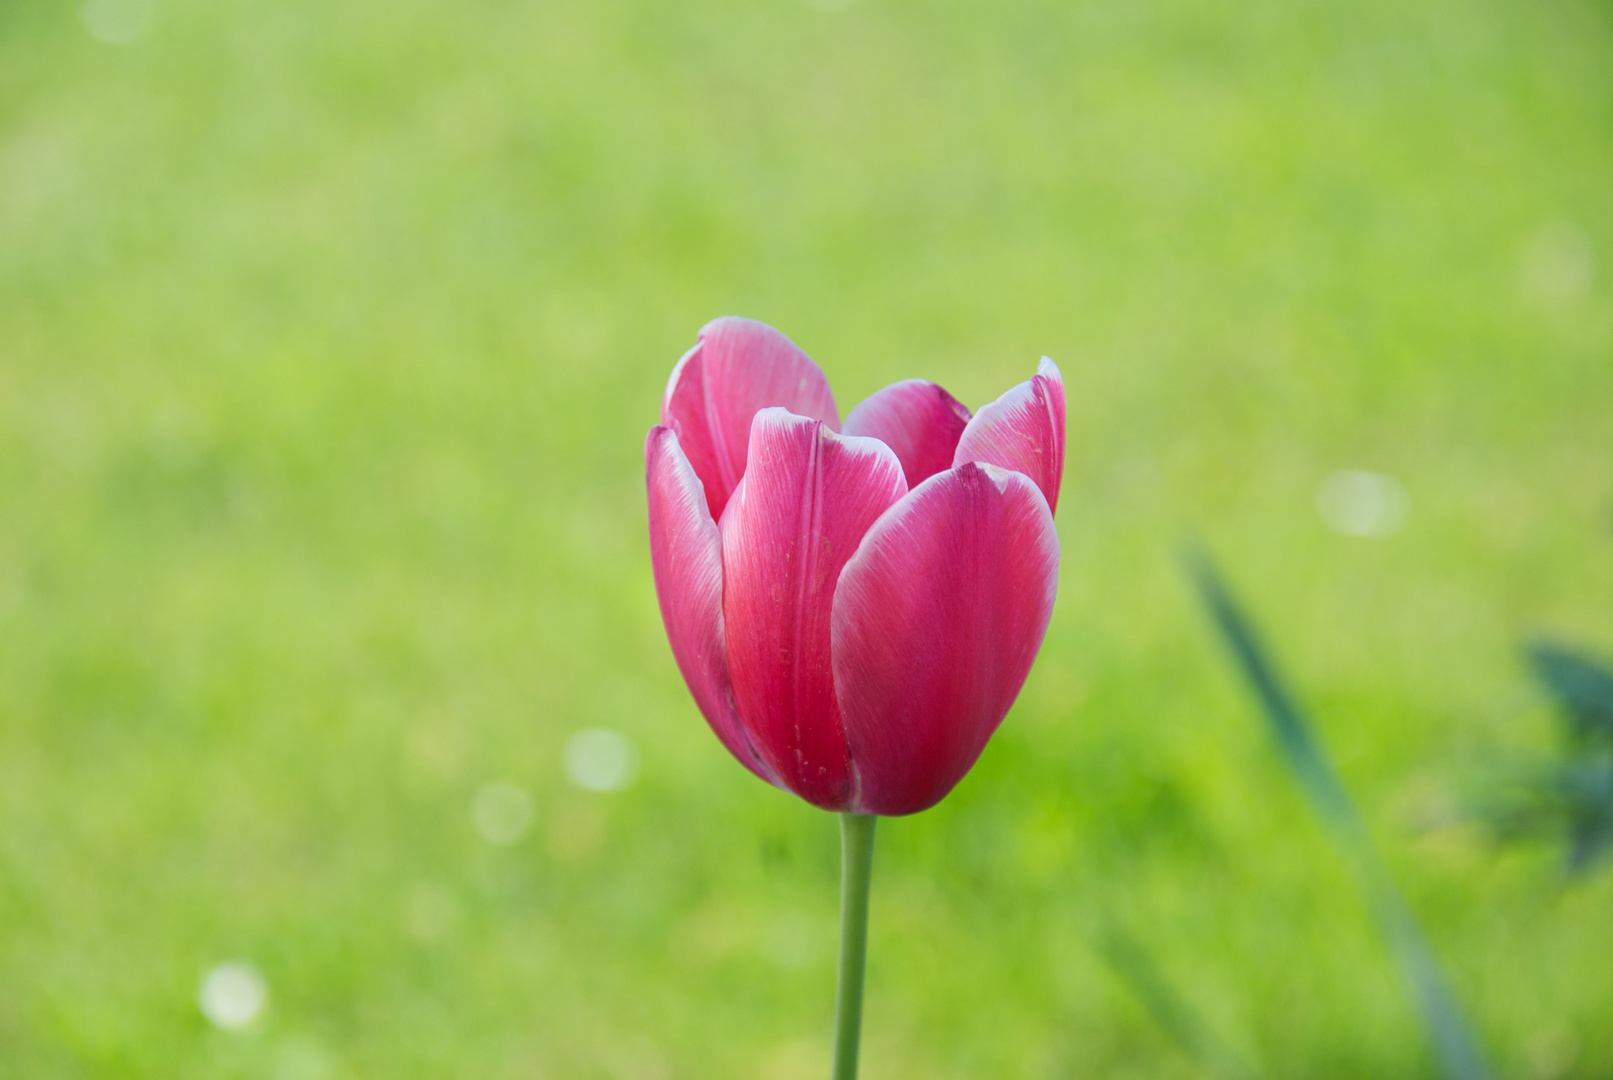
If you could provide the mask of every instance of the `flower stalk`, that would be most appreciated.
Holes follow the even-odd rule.
[[[837,974],[835,1039],[833,1080],[857,1080],[866,951],[869,900],[876,817],[868,814],[842,813],[840,817],[842,844],[842,869],[840,947]]]

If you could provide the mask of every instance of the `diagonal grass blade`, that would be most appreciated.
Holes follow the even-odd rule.
[[[1236,664],[1254,692],[1281,753],[1330,836],[1353,869],[1420,1012],[1425,1033],[1449,1080],[1488,1080],[1489,1070],[1441,973],[1436,960],[1376,850],[1363,823],[1303,711],[1284,684],[1251,622],[1243,613],[1211,561],[1200,549],[1190,549],[1185,558],[1186,568]]]
[[[1258,1074],[1216,1037],[1155,962],[1149,952],[1128,930],[1112,917],[1107,917],[1093,942],[1094,948],[1119,978],[1124,981],[1155,1022],[1188,1058],[1199,1064],[1206,1073],[1229,1080],[1258,1080]]]

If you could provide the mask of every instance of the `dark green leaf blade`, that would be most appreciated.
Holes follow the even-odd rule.
[[[1525,649],[1537,676],[1550,692],[1562,710],[1575,736],[1583,739],[1596,736],[1613,739],[1613,671],[1582,653],[1547,639],[1535,639]]]

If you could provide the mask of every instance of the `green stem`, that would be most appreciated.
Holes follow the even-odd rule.
[[[833,1080],[857,1080],[867,933],[867,922],[876,816],[843,812],[841,816],[842,868],[840,949],[837,978],[835,1043]]]

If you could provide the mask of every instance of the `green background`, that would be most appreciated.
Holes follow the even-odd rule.
[[[641,448],[670,368],[708,318],[737,312],[779,325],[825,367],[842,409],[899,377],[933,377],[975,407],[1057,358],[1070,394],[1060,597],[1046,643],[1019,703],[971,776],[935,811],[881,824],[875,873],[865,1075],[868,1079],[1200,1076],[1094,944],[1117,925],[1141,942],[1208,1029],[1263,1076],[1384,1078],[1435,1075],[1413,1010],[1353,883],[1270,746],[1175,560],[1190,530],[1220,558],[1283,658],[1501,1076],[1605,1078],[1613,1068],[1613,874],[1569,884],[1551,847],[1498,851],[1461,818],[1462,792],[1496,759],[1551,753],[1556,728],[1515,648],[1540,628],[1613,652],[1613,288],[1613,126],[1613,10],[1602,0],[999,0],[864,0],[830,11],[795,0],[159,0],[137,41],[109,45],[86,32],[121,9],[11,0],[0,4],[0,1076],[795,1080],[827,1075],[837,861],[835,820],[755,781],[706,732],[671,662],[655,604],[645,537]],[[1339,536],[1317,516],[1316,487],[1343,466],[1389,472],[1411,493],[1407,528],[1387,540]],[[255,964],[273,995],[266,1020],[247,1034],[215,1030],[195,1005],[204,973],[227,959]],[[631,737],[643,767],[625,792],[580,791],[561,769],[567,739],[593,725]],[[466,809],[486,781],[518,784],[533,800],[533,828],[512,847],[481,840]]]

